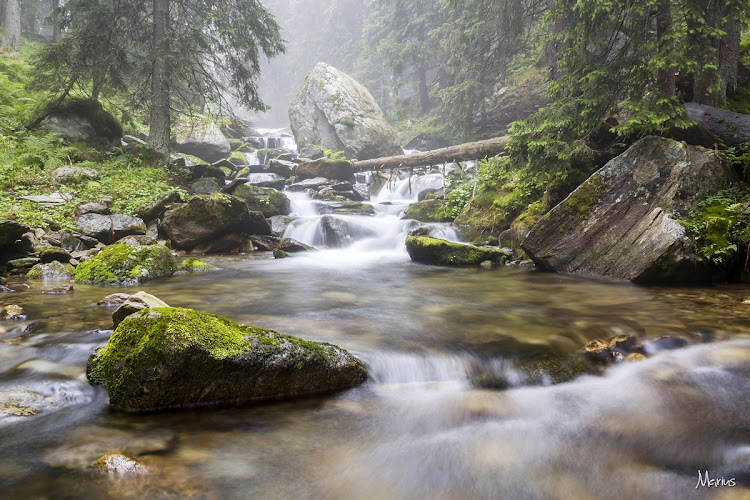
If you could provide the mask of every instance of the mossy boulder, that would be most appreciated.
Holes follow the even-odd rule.
[[[39,257],[42,263],[49,263],[55,261],[65,263],[69,262],[71,258],[71,254],[66,250],[62,248],[56,247],[48,247],[42,249],[39,253]]]
[[[637,142],[621,155],[608,162],[536,223],[522,244],[524,250],[539,268],[544,270],[646,283],[677,283],[706,281],[711,278],[711,266],[701,259],[694,244],[679,221],[686,218],[701,200],[730,186],[737,177],[722,157],[713,151],[660,137],[646,137]]]
[[[334,160],[327,158],[323,158],[318,160],[308,162],[304,162],[296,166],[294,173],[295,177],[299,180],[310,179],[319,177],[341,181],[356,182],[353,165],[352,161],[344,160]]]
[[[104,110],[102,106],[97,100],[75,98],[67,100],[59,106],[41,123],[46,130],[61,134],[71,142],[85,142],[89,147],[105,148],[119,145],[120,140],[123,135],[123,130],[120,124],[111,114]]]
[[[365,381],[367,374],[363,364],[345,350],[331,344],[311,342],[259,328],[237,324],[226,318],[182,308],[157,308],[144,310],[123,320],[114,331],[106,346],[98,350],[90,357],[87,367],[87,376],[92,383],[105,385],[112,407],[131,412],[142,412],[206,406],[226,406],[246,402],[283,399],[330,392],[353,387]]]
[[[243,152],[239,151],[234,151],[228,156],[227,160],[236,166],[243,165],[247,165],[248,163],[246,156]]]
[[[183,271],[192,272],[207,272],[217,270],[218,268],[208,263],[202,261],[194,257],[191,257],[186,259],[182,262],[181,267]]]
[[[167,303],[155,296],[142,291],[136,293],[127,297],[124,301],[112,314],[113,323],[115,328],[127,317],[132,314],[136,313],[145,309],[165,307],[171,307]]]
[[[135,246],[120,244],[115,244],[106,248],[90,259],[82,263],[76,268],[75,277],[76,283],[110,284],[134,284],[149,280],[172,275],[176,270],[177,264],[169,249],[161,245]]]
[[[215,162],[225,158],[230,151],[231,147],[227,139],[214,121],[207,117],[199,115],[178,117],[173,126],[174,135],[172,139],[172,145],[178,152],[198,157],[208,162]]]
[[[289,215],[290,211],[290,202],[286,195],[274,189],[245,184],[237,186],[233,193],[233,195],[245,201],[251,211],[261,212],[264,216],[268,218],[279,215]]]
[[[25,276],[30,279],[49,281],[68,280],[73,279],[75,272],[75,268],[71,265],[67,263],[63,263],[56,261],[45,263],[40,263],[33,266]]]
[[[407,207],[404,216],[405,219],[413,219],[422,222],[449,222],[453,220],[453,218],[446,214],[443,208],[443,203],[441,200],[431,199],[413,203]]]
[[[155,197],[139,206],[136,210],[136,215],[145,221],[152,221],[156,219],[166,211],[172,204],[179,203],[183,200],[180,191],[174,190],[162,195]]]
[[[171,241],[174,248],[189,250],[204,242],[232,233],[237,233],[271,235],[271,228],[261,212],[251,212],[243,199],[234,196],[221,193],[214,193],[210,195],[199,195],[190,199],[188,203],[173,210],[166,215],[161,227],[165,234]]]
[[[497,263],[503,263],[511,257],[509,252],[495,248],[488,248],[447,241],[427,236],[407,236],[406,241],[407,250],[412,260],[425,264],[449,266],[478,265],[486,261]]]

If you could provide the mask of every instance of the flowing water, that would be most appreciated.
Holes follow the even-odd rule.
[[[417,193],[402,190],[403,180],[375,197],[376,216],[336,215],[306,195],[289,193],[300,222],[287,229],[296,238],[313,243],[326,215],[362,230],[339,246],[275,261],[266,254],[205,257],[222,270],[204,274],[184,274],[134,287],[77,286],[71,295],[41,295],[52,284],[32,282],[30,289],[0,296],[3,303],[17,303],[26,309],[27,321],[0,323],[0,492],[7,498],[102,498],[113,497],[453,499],[478,498],[747,498],[750,493],[750,313],[750,287],[659,288],[541,273],[525,268],[438,268],[411,263],[402,242],[412,224],[397,217]],[[95,305],[106,294],[144,289],[173,305],[215,313],[238,321],[344,347],[364,361],[371,377],[363,386],[331,396],[239,408],[145,415],[122,414],[108,410],[106,390],[88,385],[84,374],[87,356],[108,340],[112,311]],[[519,386],[503,391],[476,388],[471,382],[476,373],[501,372],[511,381],[520,380],[510,358],[521,349],[550,346],[570,352],[589,340],[627,333],[645,339],[666,334],[688,337],[694,346],[610,369],[604,377],[586,376],[559,386]],[[135,456],[152,471],[141,479],[113,481],[81,472],[92,461],[112,451]],[[709,470],[712,478],[734,478],[736,487],[696,488],[699,470]],[[425,178],[411,183],[435,184],[438,180]]]

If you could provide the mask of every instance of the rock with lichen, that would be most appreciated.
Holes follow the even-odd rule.
[[[285,399],[342,390],[358,385],[366,380],[367,374],[362,362],[341,348],[330,344],[312,342],[259,328],[237,324],[226,318],[182,308],[157,308],[144,310],[123,320],[114,331],[106,346],[97,350],[90,358],[87,367],[87,376],[92,383],[106,385],[111,406],[125,411],[138,412],[207,406],[225,406],[245,402]]]
[[[628,280],[641,283],[687,282],[708,281],[711,275],[710,265],[701,259],[683,227],[678,221],[688,216],[701,200],[729,186],[737,178],[730,166],[714,151],[659,137],[645,137],[596,172],[565,199],[539,220],[522,243],[522,247],[540,269],[551,271]]]
[[[75,283],[104,284],[134,284],[158,278],[170,276],[176,271],[177,264],[169,249],[161,245],[132,246],[121,244],[115,244],[106,248],[90,259],[78,265],[75,271]]]

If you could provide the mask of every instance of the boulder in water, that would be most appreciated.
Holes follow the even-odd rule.
[[[192,310],[176,308],[146,309],[128,317],[119,324],[106,345],[90,357],[87,367],[87,376],[92,383],[106,385],[111,406],[125,411],[138,412],[207,406],[226,406],[243,402],[285,399],[341,390],[361,384],[368,377],[364,365],[345,350],[331,344],[311,342],[259,328],[237,324],[228,319]]]
[[[240,185],[235,188],[233,195],[245,201],[251,211],[261,212],[265,217],[269,217],[281,215],[288,215],[290,212],[290,202],[286,195],[274,189],[267,188],[251,185]]]
[[[422,222],[430,223],[437,222],[449,222],[453,220],[453,218],[444,212],[443,201],[435,199],[430,199],[413,203],[407,207],[404,216],[405,219],[413,219]]]
[[[425,264],[449,266],[478,265],[486,261],[497,263],[505,263],[511,256],[509,252],[495,248],[478,247],[473,245],[452,242],[427,236],[407,236],[406,241],[407,250],[412,260]]]
[[[355,182],[354,170],[352,162],[345,160],[335,160],[324,158],[317,160],[308,162],[304,162],[296,166],[294,173],[295,177],[299,180],[318,178],[324,178],[353,183]]]
[[[144,309],[164,307],[170,307],[169,305],[157,297],[142,291],[140,291],[135,294],[128,296],[125,300],[112,314],[113,323],[115,328],[127,317]]]
[[[292,129],[299,149],[303,151],[306,144],[315,144],[335,152],[342,151],[349,158],[366,159],[403,154],[395,133],[386,120],[382,112],[368,90],[349,76],[333,67],[324,63],[318,63],[305,79],[302,90],[290,105],[289,114]]]
[[[181,266],[182,270],[189,272],[207,272],[217,270],[218,268],[212,265],[202,261],[194,257],[191,257],[184,260]]]
[[[132,246],[120,244],[115,244],[106,248],[90,259],[78,265],[75,272],[75,283],[114,284],[133,284],[162,277],[171,276],[176,270],[176,262],[169,249],[161,245],[141,246]]]
[[[706,281],[711,277],[710,266],[697,255],[695,247],[678,221],[688,215],[701,200],[729,186],[735,179],[733,171],[715,152],[661,137],[646,137],[636,143],[624,153],[602,167],[536,224],[522,243],[522,247],[540,268],[552,271],[629,280],[642,283],[687,282]]]
[[[230,233],[238,233],[271,235],[271,227],[260,212],[251,212],[246,203],[242,199],[222,193],[214,193],[210,195],[199,195],[192,198],[188,203],[173,210],[166,215],[161,228],[172,243],[175,248],[189,250],[202,243]]]
[[[75,268],[70,264],[53,261],[48,263],[39,263],[30,269],[26,276],[29,279],[37,279],[47,281],[69,280],[73,278],[75,273]]]

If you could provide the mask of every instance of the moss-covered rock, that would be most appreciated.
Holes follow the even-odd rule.
[[[233,151],[226,160],[237,166],[242,165],[248,165],[247,159],[244,153],[239,151]]]
[[[68,280],[73,279],[75,272],[75,268],[70,264],[53,261],[48,263],[41,263],[37,264],[30,269],[26,275],[27,279],[35,279],[47,281]]]
[[[208,263],[202,261],[194,257],[191,257],[184,260],[181,266],[182,270],[189,272],[207,272],[217,270],[218,268]]]
[[[240,233],[270,235],[272,230],[261,212],[251,212],[244,200],[233,196],[221,193],[214,193],[210,195],[201,195],[191,198],[188,203],[175,209],[167,214],[161,228],[172,243],[175,248],[189,250],[202,243],[230,233]]]
[[[353,163],[347,160],[334,160],[327,158],[323,158],[315,161],[301,163],[295,168],[294,175],[300,180],[322,177],[329,179],[342,181],[355,182]]]
[[[133,284],[149,280],[172,275],[177,269],[176,262],[169,249],[161,245],[139,246],[132,246],[120,244],[115,244],[104,249],[94,257],[82,263],[75,269],[75,283],[116,284]]]
[[[245,402],[289,398],[334,391],[356,386],[366,380],[367,375],[363,364],[346,351],[331,344],[311,342],[259,328],[237,324],[228,319],[187,309],[173,308],[159,308],[144,310],[123,320],[113,333],[106,346],[90,357],[86,374],[92,383],[106,385],[112,407],[127,411],[138,412],[202,406],[224,406]]]
[[[288,215],[291,211],[290,206],[290,202],[286,195],[274,189],[267,188],[251,185],[244,184],[236,187],[233,193],[233,195],[245,201],[251,211],[261,212],[267,218],[279,215]]]
[[[39,257],[42,263],[49,263],[55,261],[66,263],[70,261],[71,257],[70,253],[66,250],[62,248],[56,247],[48,247],[42,249],[39,253]]]
[[[139,206],[136,210],[136,215],[145,221],[152,221],[156,219],[173,204],[183,202],[181,191],[173,190],[163,195],[155,197]]]
[[[403,217],[407,219],[413,219],[422,222],[449,222],[453,220],[453,218],[446,214],[441,200],[433,199],[412,203],[407,208]]]
[[[261,164],[268,164],[271,160],[279,157],[282,153],[281,149],[266,148],[262,148],[257,150],[257,155],[258,159]]]
[[[111,114],[104,110],[102,106],[97,100],[91,99],[72,98],[67,100],[53,111],[42,123],[43,127],[47,130],[59,133],[72,142],[83,142],[92,147],[104,148],[118,145],[123,135],[123,130],[121,125]]]
[[[406,240],[407,250],[412,260],[426,264],[450,266],[473,265],[478,265],[485,261],[497,263],[502,263],[510,258],[509,252],[495,248],[487,248],[464,244],[451,242],[427,236],[408,236]]]

